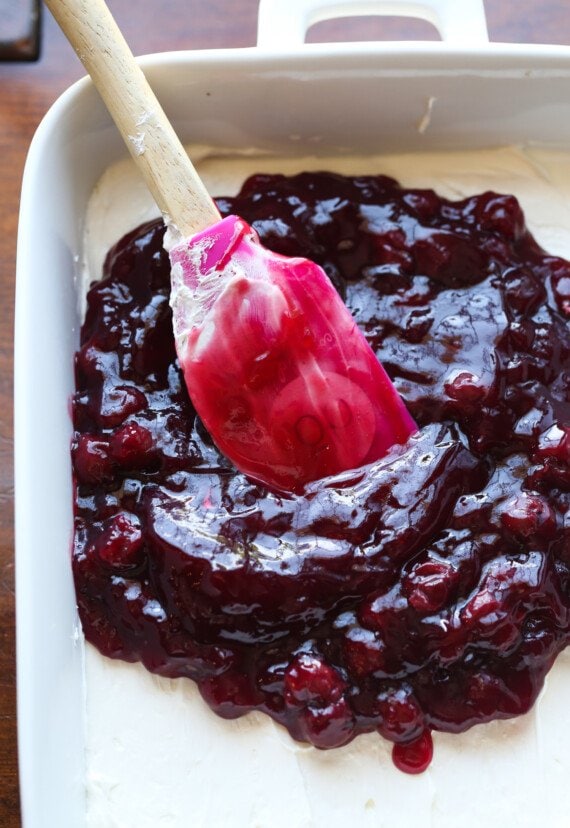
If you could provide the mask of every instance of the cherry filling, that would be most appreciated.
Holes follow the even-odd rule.
[[[87,639],[108,656],[135,661],[164,676],[190,676],[214,711],[229,719],[258,708],[287,727],[293,737],[327,749],[345,744],[360,733],[376,731],[394,743],[394,762],[406,772],[422,772],[432,757],[430,730],[460,732],[477,723],[521,714],[531,707],[558,652],[569,642],[570,588],[570,264],[543,252],[528,233],[516,199],[491,192],[455,203],[439,198],[432,190],[404,190],[386,176],[346,178],[328,173],[293,176],[254,176],[236,198],[218,200],[222,214],[236,213],[254,226],[267,248],[317,261],[331,277],[405,401],[421,432],[374,464],[308,485],[302,494],[283,495],[264,488],[236,472],[215,447],[188,400],[175,354],[169,305],[169,261],[162,249],[163,225],[145,224],[122,239],[108,254],[103,280],[91,287],[76,365],[73,458],[76,485],[74,573],[80,614]],[[300,425],[310,442],[312,423]]]

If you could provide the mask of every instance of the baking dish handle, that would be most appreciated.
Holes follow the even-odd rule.
[[[488,37],[483,0],[260,0],[259,6],[257,46],[270,51],[302,46],[308,29],[314,24],[327,19],[363,15],[390,15],[414,17],[426,20],[433,24],[444,41],[459,45],[480,45],[488,42]]]

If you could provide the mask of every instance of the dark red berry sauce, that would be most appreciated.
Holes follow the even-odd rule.
[[[169,306],[169,262],[162,249],[163,225],[150,223],[124,237],[108,255],[103,280],[91,287],[76,365],[73,460],[77,488],[74,572],[80,613],[86,636],[104,655],[142,663],[160,675],[192,677],[212,710],[229,719],[258,708],[286,726],[293,737],[325,749],[343,745],[362,732],[376,731],[394,743],[394,762],[406,772],[421,772],[431,761],[431,730],[462,731],[477,723],[521,714],[531,707],[555,658],[570,638],[570,264],[543,252],[528,233],[516,198],[489,193],[455,203],[439,198],[432,190],[405,190],[386,177],[345,178],[327,173],[292,176],[254,176],[235,199],[219,199],[222,214],[236,213],[255,226],[265,244],[283,254],[302,255],[320,263],[337,286],[420,426],[420,435],[371,466],[311,484],[302,495],[274,494],[237,473],[217,450],[191,407],[175,356]]]

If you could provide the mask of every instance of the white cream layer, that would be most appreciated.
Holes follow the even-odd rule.
[[[259,713],[229,722],[216,717],[205,705],[191,681],[161,679],[134,665],[108,660],[86,646],[86,754],[89,828],[326,828],[472,828],[497,828],[512,824],[520,828],[567,828],[570,822],[570,649],[560,656],[533,711],[519,719],[479,726],[460,736],[434,734],[435,751],[432,766],[423,774],[412,778],[395,770],[390,759],[391,745],[375,735],[361,736],[346,748],[325,752],[294,742],[284,730]],[[246,176],[255,172],[293,172],[321,169],[353,174],[382,173],[393,176],[405,186],[433,187],[442,195],[456,199],[490,189],[514,194],[520,199],[531,231],[547,251],[570,259],[570,154],[543,150],[510,148],[479,152],[388,156],[357,159],[319,158],[290,159],[205,156],[197,166],[212,195],[234,194]],[[85,248],[85,283],[99,276],[106,251],[122,234],[158,213],[129,160],[107,170],[92,197],[87,214]]]

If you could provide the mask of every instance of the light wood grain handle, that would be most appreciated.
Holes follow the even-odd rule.
[[[94,82],[159,208],[167,220],[173,222],[185,238],[205,229],[221,219],[214,203],[203,184],[103,0],[44,0]]]

